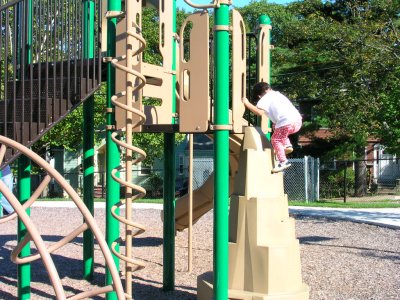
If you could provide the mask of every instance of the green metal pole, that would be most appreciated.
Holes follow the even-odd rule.
[[[228,299],[228,264],[229,260],[228,241],[228,232],[229,228],[228,213],[229,191],[229,131],[224,129],[217,129],[214,134],[214,171],[215,175],[214,182],[214,300],[224,300]],[[221,4],[220,7],[215,9],[215,26],[225,26],[228,28],[214,31],[215,47],[215,68],[214,75],[215,73],[214,119],[216,125],[229,125],[229,66],[229,34],[228,30],[229,22],[229,5]]]
[[[163,245],[163,290],[168,291],[174,290],[175,284],[175,189],[176,169],[175,167],[176,161],[175,154],[176,156],[175,133],[165,133],[164,136],[164,206],[163,214],[164,212]],[[175,73],[172,77],[172,81],[173,90],[171,91],[172,95],[172,108],[174,114],[176,111],[176,96],[174,88],[176,84],[176,76]],[[172,71],[176,71],[176,41],[173,36],[169,37],[173,40],[172,53]],[[172,29],[173,33],[176,33],[176,0],[172,0],[173,7],[172,24],[173,28]],[[175,118],[172,119],[172,124],[175,124]]]
[[[176,173],[175,166],[175,133],[165,133],[164,136],[164,210],[164,224],[163,237],[164,241],[163,254],[163,290],[168,291],[174,290],[175,280],[174,272],[175,270],[175,194],[175,177]]]
[[[23,204],[30,199],[31,186],[31,180],[30,176],[31,170],[31,162],[29,158],[23,156],[18,159],[18,190],[20,203]],[[31,299],[30,295],[31,271],[31,267],[29,262],[25,264],[18,264],[18,299],[24,300],[27,299]],[[27,232],[26,226],[24,225],[22,221],[18,220],[18,242],[22,241],[25,236],[26,236]],[[19,256],[20,257],[25,257],[31,255],[30,247],[30,243],[27,243],[23,248]],[[30,214],[30,207],[26,211],[29,216]]]
[[[120,201],[120,185],[111,176],[111,172],[120,165],[120,155],[118,147],[116,143],[112,141],[111,136],[113,130],[107,130],[106,137],[106,182],[107,186],[106,195],[106,240],[109,246],[119,238],[119,223],[111,214],[111,208]],[[107,101],[106,105],[108,109],[106,116],[106,123],[108,126],[112,126],[116,124],[115,119],[115,112],[110,112],[110,109],[114,109],[114,106],[111,101],[112,94],[115,94],[115,70],[112,66],[110,61],[107,64]],[[107,57],[115,57],[116,53],[116,28],[117,18],[110,18],[107,22]],[[108,0],[108,11],[121,11],[121,0]],[[106,299],[111,300],[117,299],[117,296],[115,292],[111,292],[106,294]],[[106,271],[106,284],[108,285],[112,283],[111,275],[108,269]],[[119,258],[113,254],[114,262],[119,270]],[[119,252],[119,243],[115,249]]]
[[[173,36],[171,37],[172,41],[172,83],[173,88],[171,92],[172,94],[172,112],[176,114],[176,94],[175,90],[176,82],[176,73],[175,75],[176,67],[176,59],[177,41],[174,36],[175,35],[177,30],[176,21],[176,0],[172,0],[172,6],[173,4],[172,11],[173,11],[172,18],[172,32]],[[172,120],[172,124],[175,124],[175,117],[173,117]]]
[[[85,204],[93,216],[94,211],[94,202],[93,198],[94,194],[93,189],[94,191],[94,96],[92,96],[83,103],[83,163],[83,199]],[[83,59],[93,59],[94,55],[94,25],[95,3],[91,0],[84,0],[83,5]],[[91,230],[86,230],[83,234],[83,278],[87,280],[92,280],[94,271],[94,238]]]
[[[31,163],[30,159],[22,155],[18,160],[18,181],[17,185],[18,189],[18,197],[22,205],[27,201],[28,201],[31,195]],[[31,267],[30,263],[18,265],[17,271],[18,273],[18,299],[23,300],[31,298]],[[28,0],[26,3],[26,60],[27,64],[31,64],[32,58],[32,0]],[[26,227],[20,219],[18,219],[17,226],[17,238],[18,242],[22,241],[28,233]],[[29,241],[21,250],[19,257],[25,257],[31,254]],[[30,207],[25,211],[30,216]]]

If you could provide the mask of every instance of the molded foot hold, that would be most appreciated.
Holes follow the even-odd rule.
[[[293,152],[293,148],[291,146],[287,146],[287,148],[286,146],[284,150],[285,154],[289,154]]]
[[[286,162],[281,163],[277,163],[279,164],[270,171],[273,173],[277,173],[282,171],[290,167],[292,165],[286,161]]]

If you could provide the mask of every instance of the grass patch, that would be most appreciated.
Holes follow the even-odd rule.
[[[319,207],[342,208],[396,208],[400,208],[400,201],[386,200],[375,201],[361,202],[349,202],[343,203],[345,202],[328,201],[322,200],[320,201],[311,202],[293,201],[289,201],[289,206],[296,206],[315,207]]]
[[[159,198],[160,199],[156,198],[155,199],[151,198],[147,198],[149,199],[143,198],[145,199],[140,199],[137,201],[134,202],[137,203],[148,203],[163,204],[163,199]]]

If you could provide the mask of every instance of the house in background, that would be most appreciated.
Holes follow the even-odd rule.
[[[400,179],[400,158],[397,158],[396,155],[390,154],[385,152],[385,147],[379,144],[375,144],[374,150],[373,154],[374,161],[373,176],[379,186],[386,187],[391,187],[395,186],[400,183],[399,181]]]
[[[193,189],[196,189],[203,185],[203,184],[213,172],[214,164],[214,155],[213,140],[204,134],[193,134]],[[176,190],[182,194],[187,193],[189,173],[189,137],[187,134],[185,141],[180,144],[177,148],[177,164],[178,168],[176,174]]]
[[[369,182],[384,187],[395,187],[397,181],[400,177],[400,160],[394,155],[386,153],[384,145],[381,145],[379,139],[371,137],[367,141],[363,158],[366,162],[367,169],[370,175]],[[331,130],[328,128],[321,128],[310,134],[297,136],[296,141],[299,147],[305,149],[306,147],[308,152],[307,154],[315,157],[318,147],[317,143],[329,139],[333,135]],[[312,121],[316,114],[314,108],[314,106],[320,103],[320,100],[303,99],[299,101],[297,106],[303,118],[303,121]]]

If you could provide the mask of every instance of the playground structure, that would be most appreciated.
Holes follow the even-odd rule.
[[[66,7],[77,6],[70,10],[46,3],[41,9],[41,0],[18,0],[0,6],[0,11],[8,15],[12,10],[15,24],[23,24],[23,30],[14,43],[12,61],[4,64],[13,66],[11,84],[5,76],[5,94],[0,133],[24,145],[19,145],[1,135],[0,161],[3,165],[19,158],[19,201],[0,183],[0,190],[9,200],[17,212],[0,220],[4,222],[18,216],[22,225],[27,227],[28,235],[20,234],[20,242],[14,252],[23,258],[14,260],[26,268],[33,259],[48,259],[49,274],[57,274],[51,263],[50,253],[80,234],[84,233],[84,278],[91,279],[93,267],[93,237],[87,229],[91,228],[98,242],[109,247],[101,247],[107,262],[106,286],[99,291],[85,292],[72,298],[79,299],[102,292],[110,299],[132,299],[132,273],[146,266],[141,260],[133,257],[132,239],[146,229],[132,219],[132,202],[145,195],[146,190],[132,183],[132,166],[145,159],[146,153],[132,144],[133,132],[164,132],[165,148],[165,166],[164,193],[164,290],[174,289],[174,229],[183,230],[187,225],[188,208],[185,196],[178,201],[175,215],[174,133],[205,133],[213,136],[215,141],[215,172],[193,196],[195,202],[193,214],[196,220],[214,206],[214,278],[222,278],[214,283],[199,278],[199,299],[228,299],[269,299],[283,293],[291,299],[308,299],[308,291],[301,281],[298,246],[293,233],[294,226],[287,214],[287,200],[283,197],[282,174],[271,175],[272,161],[271,148],[265,146],[265,136],[260,142],[243,116],[245,110],[242,100],[246,93],[246,29],[242,18],[236,10],[232,10],[232,25],[229,24],[229,1],[217,0],[209,5],[191,5],[202,10],[188,16],[177,35],[175,20],[175,1],[170,5],[163,1],[126,1],[124,9],[118,0],[103,1],[103,10],[100,1],[83,1],[82,6],[66,1]],[[27,149],[55,124],[82,102],[84,106],[84,127],[85,178],[83,202],[67,185],[63,185],[87,221],[69,236],[47,248],[29,223],[29,207],[40,193],[39,189],[30,197],[29,168],[31,159],[58,182],[63,182],[58,174]],[[259,214],[241,181],[250,182],[243,156],[253,148],[243,145],[243,135],[246,131],[252,137],[262,158],[266,163],[261,178],[275,183],[255,201],[259,206],[270,209],[267,194],[273,191],[277,193],[268,217],[274,221],[247,225],[253,227],[270,225],[273,242],[281,241],[279,256],[284,255],[292,265],[282,272],[286,275],[294,269],[291,279],[260,292],[259,286],[272,279],[279,266],[272,268],[274,256],[266,254],[265,250],[239,251],[245,240],[259,245],[253,235],[248,239],[238,232],[243,229],[234,219],[246,220],[243,214]],[[100,60],[102,56],[107,75],[107,188],[106,203],[107,217],[106,236],[104,240],[93,222],[93,179],[91,171],[93,160],[90,154],[93,148],[93,94],[100,84],[103,68]],[[142,35],[141,13],[144,5],[155,7],[159,10],[161,66],[144,63],[142,58],[146,43]],[[270,24],[261,24],[258,33],[258,80],[269,81]],[[209,19],[207,7],[215,10],[214,35],[214,97],[210,97],[210,74]],[[237,227],[238,237],[231,236],[229,242],[242,241],[236,246],[230,246],[230,258],[228,263],[228,200],[232,193],[234,199],[250,200],[248,209],[244,200],[230,204],[239,211],[237,217],[231,213],[231,234]],[[268,272],[255,272],[245,279],[241,262],[245,263],[253,255],[264,262]],[[42,13],[52,30],[46,38],[48,50],[32,44],[33,36],[42,37]],[[229,107],[229,32],[232,36],[232,101]],[[121,281],[115,272],[120,260],[124,261],[125,291],[121,293]],[[51,275],[56,297],[61,300],[65,297],[56,275]],[[143,97],[157,98],[161,100],[159,105],[143,105]],[[29,243],[33,239],[40,255],[29,256]],[[100,40],[107,40],[107,54],[101,55]],[[126,186],[124,199],[120,202],[119,185]],[[123,239],[119,234],[120,223],[124,224],[126,233]],[[228,264],[235,269],[235,276],[227,276]],[[39,15],[33,19],[31,7],[39,7]],[[74,17],[81,16],[76,27],[70,22]],[[30,298],[25,289],[18,297]],[[68,51],[56,45],[60,44],[68,43]],[[126,251],[122,254],[119,248],[124,241]],[[125,217],[119,214],[120,207],[125,207]],[[267,132],[267,123],[264,117],[262,128]],[[46,179],[39,188],[44,188],[50,179]],[[49,51],[53,51],[53,61],[49,60]],[[125,178],[120,178],[119,171],[125,172]],[[63,27],[68,29],[57,30],[57,24]],[[23,49],[21,55],[17,55],[17,49]],[[270,245],[269,251],[278,251]],[[268,23],[267,19],[260,19],[262,23]],[[106,22],[108,29],[100,26]],[[16,68],[20,60],[22,67]],[[52,11],[54,18],[48,16]]]

